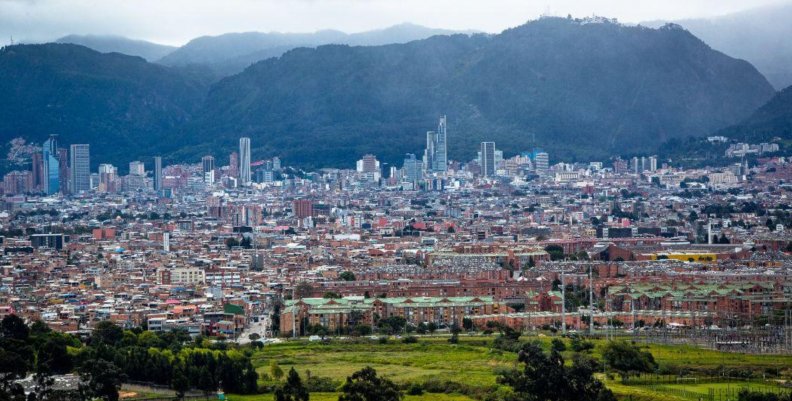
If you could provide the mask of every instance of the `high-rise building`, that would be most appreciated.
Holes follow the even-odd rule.
[[[238,178],[239,176],[239,154],[236,152],[232,152],[229,157],[229,176],[234,178]]]
[[[60,192],[64,194],[68,194],[71,190],[70,186],[71,176],[69,165],[70,165],[69,156],[69,151],[64,148],[57,148],[57,156],[59,164],[59,182]]]
[[[58,144],[57,143],[57,135],[50,135],[49,139],[45,141],[42,147],[43,169],[43,173],[44,181],[42,185],[42,191],[48,195],[56,193],[60,190],[60,164],[57,155]]]
[[[414,154],[406,154],[403,164],[403,181],[413,183],[413,188],[417,188],[418,184],[422,177],[423,163],[419,160],[418,160]]]
[[[43,171],[44,173],[44,165],[43,160],[42,153],[37,152],[32,154],[32,191],[37,192],[42,191],[44,182],[45,181]]]
[[[313,203],[311,200],[303,199],[299,199],[294,201],[293,202],[293,212],[295,216],[299,219],[303,219],[309,217],[313,215]]]
[[[482,175],[486,177],[490,177],[495,175],[495,142],[481,142],[480,158],[480,162]]]
[[[4,194],[8,195],[12,195],[28,193],[33,191],[33,173],[30,171],[12,171],[4,176],[2,184],[3,184]]]
[[[240,147],[239,156],[240,154],[239,161],[240,185],[250,185],[252,181],[251,176],[251,149],[250,138],[246,137],[241,137],[239,143],[239,149]]]
[[[380,164],[375,155],[368,154],[363,156],[361,160],[358,161],[357,168],[357,172],[368,173],[379,172]]]
[[[156,192],[162,189],[162,158],[159,156],[154,156],[154,174],[153,187]]]
[[[139,161],[133,161],[129,163],[129,174],[131,175],[140,176],[144,176],[145,174],[145,166],[143,162]]]
[[[381,177],[380,162],[376,158],[376,156],[369,154],[362,156],[362,159],[358,160],[356,166],[357,173],[361,173],[362,177],[360,177],[366,181],[373,182],[379,181]]]
[[[98,170],[99,174],[99,181],[97,189],[101,192],[115,192],[116,189],[115,184],[117,173],[117,168],[110,164],[100,164]]]
[[[75,194],[90,191],[91,188],[90,183],[90,146],[87,144],[72,144],[70,149],[71,157],[71,192]]]
[[[280,171],[282,167],[281,165],[281,161],[279,157],[273,157],[272,160],[272,170],[275,171]]]
[[[202,157],[202,170],[204,178],[205,176],[206,178],[208,174],[214,174],[215,166],[215,160],[213,156],[209,155]]]
[[[549,168],[549,154],[545,152],[541,151],[535,153],[534,160],[534,164],[536,171],[547,171]]]
[[[658,162],[657,164],[658,159],[657,156],[650,156],[649,159],[649,169],[651,172],[655,172],[657,170]]]
[[[439,121],[437,131],[428,131],[426,135],[426,147],[423,158],[423,164],[427,172],[445,172],[448,170],[447,149],[447,121],[446,116],[442,116]]]

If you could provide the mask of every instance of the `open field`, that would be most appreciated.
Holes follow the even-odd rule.
[[[446,337],[421,337],[416,344],[405,344],[393,338],[386,344],[380,344],[376,340],[360,339],[353,341],[333,340],[326,344],[303,341],[289,341],[279,344],[270,344],[254,354],[253,361],[259,373],[269,373],[269,363],[276,361],[285,372],[293,366],[304,379],[308,376],[328,378],[340,385],[352,373],[366,366],[374,367],[379,374],[401,385],[413,383],[440,383],[451,382],[463,385],[465,395],[430,394],[419,397],[408,397],[407,400],[467,400],[487,393],[498,387],[496,380],[498,370],[515,367],[516,354],[491,348],[494,336],[475,336],[461,335],[459,344],[449,344]],[[706,350],[687,346],[648,344],[647,348],[651,351],[662,370],[688,369],[692,376],[709,376],[728,368],[754,371],[754,377],[792,376],[792,356],[766,355],[749,355]],[[636,400],[674,400],[691,399],[675,395],[681,390],[694,394],[708,395],[711,389],[724,391],[736,389],[746,385],[745,381],[724,379],[720,382],[693,381],[678,383],[662,383],[658,385],[636,384],[625,385],[618,380],[606,380],[608,386],[619,396]],[[231,401],[268,401],[272,395],[231,396]],[[552,336],[521,337],[522,341],[537,340],[548,349]],[[765,384],[759,379],[748,384],[755,389],[775,389],[775,384]],[[592,355],[599,359],[605,340],[592,340],[595,345]],[[334,393],[316,393],[312,400],[338,399]]]
[[[450,394],[425,394],[421,396],[405,396],[403,400],[406,401],[472,401],[473,399],[462,395]],[[272,401],[275,397],[271,394],[263,394],[261,395],[244,396],[236,395],[227,396],[227,401]],[[338,393],[310,393],[310,401],[338,401]]]
[[[380,344],[376,341],[364,340],[355,343],[335,342],[328,344],[297,342],[291,342],[266,346],[264,350],[255,354],[253,362],[259,372],[266,373],[272,360],[276,360],[285,372],[293,366],[302,377],[307,377],[309,371],[312,376],[329,378],[341,383],[354,372],[368,366],[375,368],[379,375],[389,378],[398,384],[415,383],[423,383],[430,380],[454,382],[481,389],[496,386],[496,376],[494,372],[498,367],[509,368],[514,366],[517,354],[490,349],[491,339],[480,337],[461,337],[459,344],[449,344],[445,337],[421,338],[417,344],[404,344],[393,338],[388,344]]]

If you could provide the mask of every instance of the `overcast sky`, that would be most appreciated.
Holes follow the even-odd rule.
[[[15,41],[33,42],[48,41],[69,34],[114,34],[178,46],[197,36],[248,31],[310,32],[322,29],[336,29],[352,32],[381,28],[404,22],[410,22],[436,28],[463,29],[497,32],[545,14],[580,17],[596,15],[618,18],[622,22],[636,22],[661,19],[666,20],[716,16],[775,3],[783,0],[0,0],[0,44],[7,44],[13,34]]]

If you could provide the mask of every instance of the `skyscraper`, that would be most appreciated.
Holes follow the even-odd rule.
[[[45,180],[44,177],[44,165],[42,153],[37,152],[32,154],[32,176],[33,181],[32,184],[32,188],[34,192],[38,192],[43,190]]]
[[[207,179],[207,174],[214,174],[215,166],[215,161],[214,156],[208,155],[203,157],[202,158],[202,170],[204,181],[211,181]]]
[[[64,194],[69,194],[71,189],[70,184],[71,178],[69,166],[69,153],[68,149],[62,148],[57,148],[57,157],[59,165],[59,182],[60,192]]]
[[[435,149],[435,154],[433,170],[439,172],[447,172],[447,122],[445,114],[439,120]]]
[[[245,186],[250,184],[252,180],[251,177],[251,161],[250,138],[246,137],[241,137],[239,143],[239,161],[240,165],[239,169],[240,179],[240,184]]]
[[[153,186],[155,191],[158,191],[162,189],[162,158],[159,156],[154,156],[154,175]]]
[[[490,177],[495,175],[495,142],[481,142],[481,154],[480,159],[481,169],[482,175],[486,177]]]
[[[90,190],[90,148],[88,144],[72,144],[70,149],[71,157],[71,192],[75,194],[88,191]]]
[[[439,121],[438,127],[437,131],[428,131],[426,135],[426,147],[423,158],[423,165],[427,172],[443,172],[447,171],[447,139],[446,116],[442,116]]]
[[[418,184],[421,179],[421,173],[423,169],[422,162],[416,158],[415,154],[406,154],[403,164],[403,181],[413,183],[413,188],[417,188]]]
[[[60,190],[60,168],[59,161],[57,157],[57,135],[50,135],[49,139],[44,142],[42,147],[43,169],[44,182],[42,184],[42,190],[48,195],[56,193]]]

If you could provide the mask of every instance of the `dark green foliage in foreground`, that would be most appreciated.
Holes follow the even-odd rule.
[[[643,350],[634,344],[623,341],[612,341],[607,343],[602,351],[603,359],[608,368],[618,373],[624,378],[628,377],[635,374],[652,372],[656,370],[658,366],[650,352]]]
[[[537,344],[529,343],[523,345],[518,357],[518,361],[523,364],[522,368],[503,373],[498,382],[510,386],[515,394],[503,397],[509,401],[606,401],[615,400],[614,395],[598,380],[593,377],[598,367],[596,361],[589,357],[576,354],[571,366],[565,366],[563,358],[560,353],[554,350],[547,354]]]
[[[125,380],[131,380],[171,386],[180,397],[191,388],[201,390],[208,394],[217,390],[220,384],[226,392],[243,394],[256,392],[258,376],[250,361],[250,353],[236,350],[225,350],[225,344],[216,344],[206,347],[203,340],[192,341],[189,335],[179,331],[160,333],[124,330],[108,321],[98,323],[86,344],[82,344],[77,338],[50,330],[44,323],[37,322],[29,327],[17,316],[9,315],[0,324],[0,401],[19,399],[21,387],[13,382],[33,372],[36,385],[33,393],[27,397],[27,401],[47,401],[53,398],[99,398],[109,401],[116,401],[121,383]],[[52,392],[52,375],[77,371],[84,383],[79,392],[72,394]],[[78,349],[75,356],[69,353],[67,346]]]
[[[779,394],[771,393],[753,392],[746,390],[742,390],[738,395],[738,401],[792,401],[792,392],[787,392]]]
[[[303,384],[299,375],[292,367],[287,376],[286,382],[275,390],[275,401],[309,401],[309,392]]]
[[[377,376],[377,372],[372,367],[366,367],[361,370],[356,372],[346,380],[345,384],[341,388],[341,394],[338,401],[401,401],[402,395],[397,386],[392,381]]]

